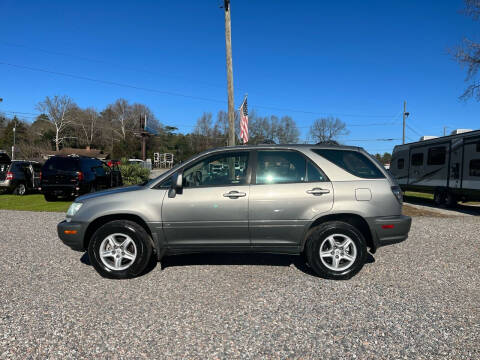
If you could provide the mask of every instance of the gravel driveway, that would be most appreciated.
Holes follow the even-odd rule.
[[[25,358],[199,358],[336,358],[480,359],[480,218],[415,218],[409,241],[380,249],[358,275],[349,281],[334,282],[314,277],[297,257],[266,255],[196,255],[169,257],[141,278],[124,281],[104,280],[87,264],[86,257],[63,246],[56,236],[56,224],[63,218],[63,214],[0,211],[0,359]]]

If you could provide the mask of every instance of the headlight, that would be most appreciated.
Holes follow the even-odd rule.
[[[66,214],[67,217],[72,217],[76,214],[83,204],[79,202],[75,202],[71,204]]]

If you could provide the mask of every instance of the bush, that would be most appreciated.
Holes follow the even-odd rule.
[[[143,167],[137,164],[129,164],[127,159],[122,159],[119,167],[121,172],[124,185],[134,185],[143,183],[149,180],[150,170]]]

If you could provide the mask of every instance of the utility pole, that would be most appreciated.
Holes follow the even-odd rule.
[[[446,136],[446,132],[447,126],[444,126],[443,129],[443,136]]]
[[[234,102],[233,79],[232,52],[231,37],[231,19],[230,4],[230,0],[224,0],[225,22],[225,33],[226,55],[227,78],[228,96],[228,117],[229,125],[228,146],[235,146],[235,134],[234,111]]]
[[[16,132],[16,120],[14,119],[13,135],[13,139],[12,154],[12,158],[10,159],[14,160],[15,158],[15,148]]]
[[[409,112],[406,111],[406,101],[404,101],[403,118],[403,129],[402,144],[405,144],[405,134],[406,120],[409,115]]]

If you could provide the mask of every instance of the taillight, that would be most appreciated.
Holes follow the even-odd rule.
[[[391,188],[392,192],[400,203],[402,204],[403,202],[403,196],[401,188],[398,186],[392,186]]]
[[[6,180],[12,180],[14,179],[14,175],[13,173],[9,171],[10,172],[7,172],[6,176]]]
[[[43,180],[42,179],[42,172],[39,172],[39,181]]]
[[[83,173],[80,171],[78,172],[77,173],[77,177],[78,181],[82,181],[84,177]]]

